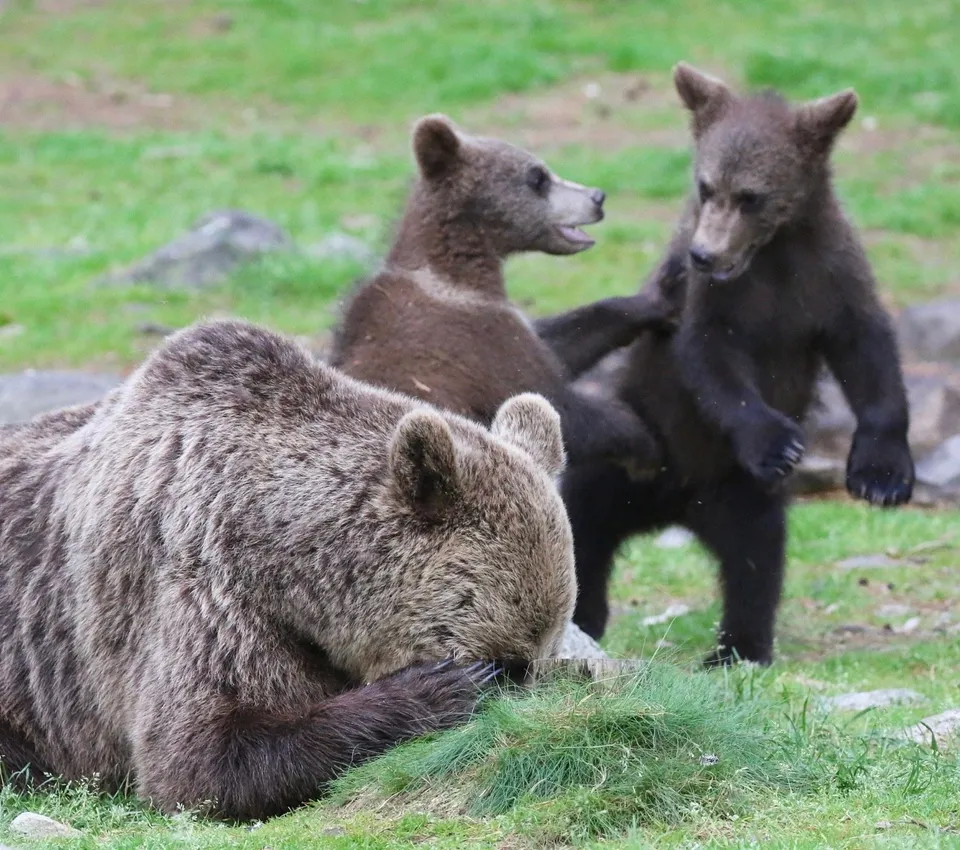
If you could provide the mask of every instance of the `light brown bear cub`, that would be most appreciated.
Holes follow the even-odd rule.
[[[660,452],[642,420],[624,402],[592,398],[571,387],[571,381],[610,351],[629,343],[648,328],[669,328],[672,308],[667,301],[647,294],[604,300],[556,317],[531,322],[507,298],[503,268],[505,259],[514,253],[537,251],[555,255],[576,254],[594,243],[579,227],[602,220],[604,192],[563,180],[532,154],[497,139],[472,137],[460,132],[445,116],[429,116],[418,121],[413,133],[413,148],[419,172],[392,247],[380,272],[359,286],[346,305],[334,342],[331,363],[356,378],[422,398],[487,424],[501,403],[514,394],[530,391],[544,395],[560,414],[569,462],[630,457],[634,466],[656,468]]]
[[[573,609],[575,585],[570,528],[554,482],[564,465],[559,419],[544,399],[531,395],[511,399],[496,413],[491,429],[396,394],[366,386],[312,360],[304,350],[272,333],[236,321],[198,325],[170,337],[125,384],[93,406],[50,414],[0,435],[0,749],[5,771],[76,778],[98,772],[109,789],[130,775],[140,795],[166,811],[212,801],[211,811],[235,818],[266,817],[312,798],[342,769],[405,739],[464,720],[492,670],[474,659],[532,659],[552,655]]]

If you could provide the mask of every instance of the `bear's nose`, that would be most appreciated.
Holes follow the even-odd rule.
[[[710,252],[698,246],[691,246],[689,253],[693,266],[700,271],[708,271],[712,268],[715,258]]]
[[[606,195],[604,191],[599,189],[593,189],[590,196],[594,203],[598,206],[602,206],[605,200]]]

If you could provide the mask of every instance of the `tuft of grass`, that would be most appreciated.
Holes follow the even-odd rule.
[[[348,773],[333,786],[333,801],[342,804],[359,797],[365,805],[377,795],[433,798],[443,811],[456,804],[473,816],[516,815],[529,826],[579,840],[614,835],[635,824],[679,824],[693,813],[730,814],[769,793],[811,789],[818,771],[777,727],[765,700],[722,683],[704,673],[689,673],[669,663],[653,662],[638,673],[597,682],[585,682],[563,677],[521,699],[494,700],[469,725],[429,740],[402,746],[375,762]]]

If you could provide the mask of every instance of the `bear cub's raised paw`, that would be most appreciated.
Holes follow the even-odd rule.
[[[755,478],[767,487],[775,486],[785,479],[802,459],[805,451],[805,443],[802,429],[792,420],[774,411],[770,411],[767,421],[752,430],[746,439],[742,439],[738,451],[740,462]]]

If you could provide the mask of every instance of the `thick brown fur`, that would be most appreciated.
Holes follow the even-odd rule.
[[[541,397],[522,395],[504,404],[489,429],[403,396],[366,386],[312,360],[308,353],[275,334],[238,322],[213,322],[175,333],[122,385],[96,404],[55,412],[0,432],[0,749],[4,771],[39,781],[48,773],[72,779],[97,773],[107,789],[131,776],[139,794],[165,811],[196,806],[233,818],[267,817],[316,796],[340,770],[413,736],[460,722],[472,712],[490,667],[473,659],[532,659],[553,653],[575,601],[570,528],[555,485],[565,461],[558,415]]]
[[[503,264],[508,255],[528,251],[571,255],[594,244],[577,226],[602,219],[603,192],[562,180],[530,153],[498,140],[465,136],[444,116],[429,116],[418,121],[412,136],[419,173],[392,247],[381,270],[359,286],[348,301],[334,339],[331,363],[358,379],[416,396],[487,424],[501,403],[516,393],[535,392],[544,395],[560,413],[569,462],[632,457],[635,466],[653,469],[659,464],[659,451],[643,422],[627,406],[615,400],[594,399],[573,389],[570,381],[615,348],[631,343],[643,330],[671,328],[672,303],[645,295],[607,299],[556,317],[531,322],[506,296]]]
[[[908,410],[895,339],[859,239],[834,196],[829,160],[834,141],[855,112],[856,96],[849,91],[792,108],[774,92],[740,98],[721,82],[682,64],[675,71],[676,88],[690,113],[695,147],[695,187],[665,257],[646,287],[684,303],[678,331],[672,338],[647,335],[632,346],[618,392],[654,429],[666,447],[665,470],[652,482],[631,482],[615,467],[572,469],[562,487],[573,527],[580,592],[575,621],[594,638],[603,633],[607,618],[606,587],[615,550],[627,536],[677,522],[691,528],[720,561],[724,608],[717,653],[709,661],[728,661],[734,657],[769,663],[772,656],[775,613],[781,590],[784,553],[784,480],[802,456],[805,438],[799,425],[811,402],[818,373],[824,365],[836,375],[859,422],[848,461],[847,486],[853,495],[875,504],[896,505],[910,500],[915,472],[907,440]]]

